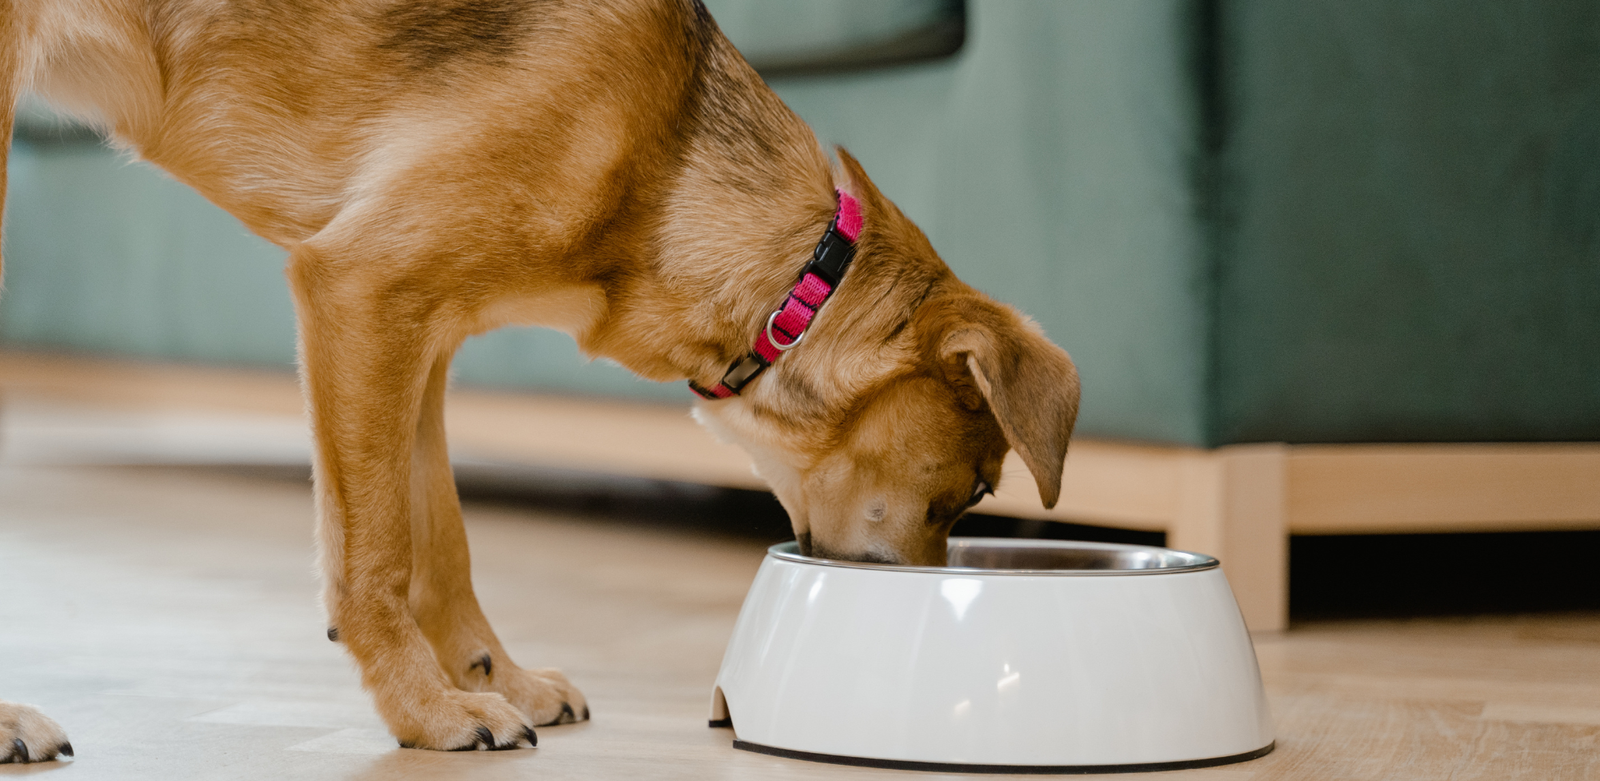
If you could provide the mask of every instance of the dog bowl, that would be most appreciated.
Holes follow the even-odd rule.
[[[737,748],[790,757],[868,766],[972,772],[1120,772],[1201,767],[1253,759],[1273,750],[1273,727],[1250,637],[1216,558],[1154,547],[1074,542],[954,538],[949,543],[949,567],[936,568],[843,562],[799,556],[795,542],[769,548],[741,611],[713,690],[712,725],[732,727]]]

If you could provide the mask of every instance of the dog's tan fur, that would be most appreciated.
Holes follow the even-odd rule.
[[[942,564],[947,531],[983,484],[995,485],[1007,446],[1016,447],[1053,505],[1079,394],[1071,361],[1023,317],[958,282],[915,228],[841,149],[835,170],[808,128],[762,83],[695,0],[14,0],[0,10],[4,132],[17,94],[30,87],[65,109],[102,123],[119,144],[171,173],[289,252],[287,273],[297,309],[303,382],[316,438],[315,469],[325,604],[332,627],[358,663],[378,710],[402,744],[437,749],[518,743],[534,725],[587,716],[584,698],[558,672],[519,669],[501,647],[472,593],[467,548],[446,449],[442,409],[450,357],[465,337],[513,322],[562,328],[589,354],[608,357],[650,380],[714,383],[747,346],[793,281],[834,211],[836,186],[860,198],[865,224],[855,265],[804,341],[737,399],[699,404],[699,419],[750,452],[790,514],[801,542],[817,555]]]

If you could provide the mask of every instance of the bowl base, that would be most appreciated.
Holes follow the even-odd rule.
[[[735,738],[732,746],[737,749],[786,758],[871,768],[966,773],[1065,775],[1128,773],[1204,768],[1253,760],[1272,753],[1276,741],[1253,751],[1228,756],[1178,761],[1146,763],[1101,765],[1027,765],[971,764],[870,758],[825,754],[779,748],[753,743]]]

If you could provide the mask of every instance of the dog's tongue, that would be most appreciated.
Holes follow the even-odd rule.
[[[853,243],[857,240],[863,225],[863,221],[859,202],[851,194],[839,189],[839,208],[836,225],[839,231]]]

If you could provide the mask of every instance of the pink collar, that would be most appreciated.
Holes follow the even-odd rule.
[[[821,306],[839,285],[856,253],[855,243],[863,226],[860,204],[853,196],[839,189],[837,211],[814,251],[813,258],[807,265],[782,305],[768,317],[765,328],[756,338],[749,353],[734,363],[716,385],[707,389],[690,380],[689,387],[703,398],[714,400],[733,397],[769,367],[782,354],[799,345]]]

